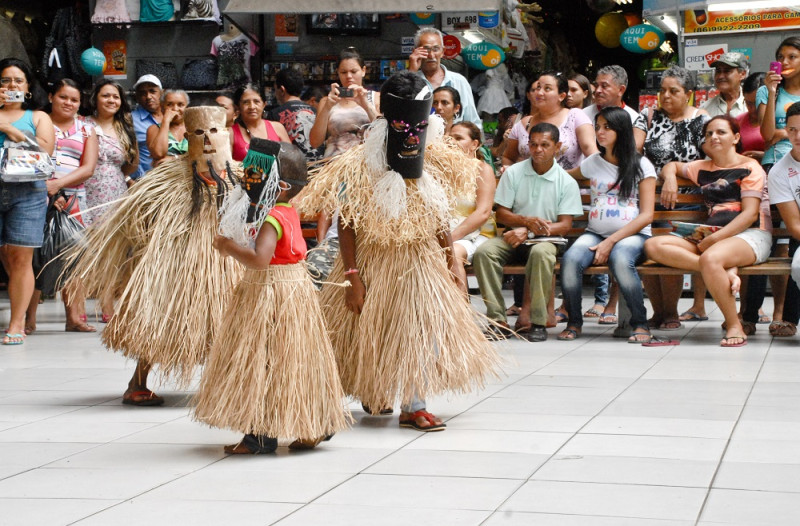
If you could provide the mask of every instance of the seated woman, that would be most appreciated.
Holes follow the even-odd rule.
[[[468,293],[465,266],[471,264],[473,256],[478,246],[496,234],[496,230],[492,215],[492,209],[496,184],[493,169],[485,162],[481,162],[481,171],[477,178],[477,187],[475,196],[459,198],[456,209],[459,216],[454,219],[455,226],[451,229],[451,236],[455,255],[461,263],[457,268],[457,276],[459,280],[459,285],[465,294]],[[481,131],[474,123],[467,121],[455,123],[451,128],[449,134],[461,147],[468,155],[483,161],[483,155],[478,152],[481,145]]]
[[[590,179],[592,192],[591,206],[587,229],[565,253],[561,265],[562,290],[569,321],[567,328],[559,334],[558,340],[575,340],[580,334],[583,322],[581,300],[583,271],[591,264],[608,264],[631,311],[630,325],[633,329],[628,343],[645,343],[651,341],[640,279],[635,266],[644,259],[643,246],[650,235],[655,203],[656,172],[651,162],[637,153],[630,116],[619,107],[605,107],[596,117],[595,132],[600,152],[585,159],[580,166],[569,171],[573,177]]]
[[[184,111],[189,103],[189,96],[184,90],[164,90],[161,97],[161,107],[163,118],[161,124],[152,124],[147,131],[147,145],[152,157],[154,167],[170,158],[174,158],[187,152],[188,146],[188,141],[185,136]]]
[[[645,243],[647,257],[659,263],[676,268],[700,272],[712,297],[725,317],[726,333],[720,344],[724,347],[738,347],[746,344],[747,339],[737,313],[735,298],[741,284],[736,267],[762,263],[768,258],[771,246],[771,226],[768,200],[763,199],[766,176],[758,161],[739,154],[740,138],[738,122],[730,116],[714,116],[703,127],[704,144],[703,149],[710,159],[694,161],[689,163],[673,162],[666,165],[660,175],[664,180],[661,195],[661,204],[667,208],[673,208],[676,202],[677,190],[676,176],[680,174],[698,185],[708,208],[708,217],[706,224],[716,228],[711,231],[705,230],[700,241],[669,235],[654,237]]]

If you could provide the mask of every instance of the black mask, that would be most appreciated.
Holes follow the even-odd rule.
[[[278,162],[278,157],[281,148],[280,143],[258,138],[252,138],[248,152],[242,163],[244,175],[241,184],[251,200],[247,216],[247,222],[253,222],[259,209],[263,205],[260,200],[271,170],[274,163]]]
[[[421,177],[423,168],[425,144],[432,102],[432,96],[429,91],[422,100],[413,100],[400,98],[391,94],[386,94],[381,101],[381,108],[387,121],[387,141],[386,152],[388,165],[406,179],[417,179]]]

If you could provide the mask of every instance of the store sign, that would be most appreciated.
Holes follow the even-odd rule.
[[[419,13],[410,13],[410,18],[411,22],[418,26],[434,25],[435,21],[435,13],[417,12]]]
[[[714,69],[709,65],[722,55],[728,51],[727,44],[716,45],[692,46],[685,47],[685,68],[691,70],[705,70]]]
[[[800,9],[790,7],[759,10],[754,10],[709,12],[705,10],[688,10],[684,12],[685,34],[749,31],[778,30],[783,30],[800,27]]]
[[[656,26],[649,24],[641,24],[629,28],[624,31],[620,37],[620,42],[623,48],[630,52],[639,53],[648,53],[657,50],[664,40],[664,33]]]
[[[469,67],[480,70],[486,70],[494,68],[501,64],[505,59],[505,54],[502,48],[492,43],[484,41],[485,42],[473,43],[466,47],[461,53],[464,60]]]
[[[460,40],[456,37],[452,35],[446,35],[443,37],[444,55],[443,53],[444,58],[450,59],[454,58],[460,54],[461,50],[461,45]]]
[[[441,16],[442,31],[446,32],[455,31],[461,31],[474,29],[478,29],[479,25],[479,13],[477,12],[466,13],[460,12],[445,12]]]

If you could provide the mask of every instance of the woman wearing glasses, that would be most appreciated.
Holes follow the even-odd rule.
[[[25,312],[34,289],[34,278],[32,266],[33,248],[41,246],[43,239],[43,230],[47,205],[47,193],[45,181],[18,183],[7,183],[0,180],[0,240],[2,260],[9,277],[8,290],[11,306],[10,320],[7,332],[1,341],[5,345],[18,345],[24,342]],[[27,137],[35,139],[43,151],[52,156],[54,150],[55,136],[52,121],[46,113],[37,110],[39,106],[33,96],[35,79],[28,65],[18,59],[8,58],[0,62],[0,143],[25,141]],[[23,101],[18,100],[20,93]]]

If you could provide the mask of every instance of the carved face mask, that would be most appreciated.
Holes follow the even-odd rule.
[[[214,179],[211,173],[211,168],[223,180],[226,176],[226,164],[232,162],[229,133],[225,126],[226,120],[226,112],[224,108],[207,106],[186,108],[184,118],[188,143],[188,156],[191,162],[196,164],[196,171],[202,178],[211,183]]]
[[[432,96],[430,91],[426,89],[422,97],[414,100],[405,99],[389,94],[381,99],[381,108],[387,121],[387,162],[392,169],[407,179],[416,179],[421,177],[423,168],[426,136],[432,101]]]

